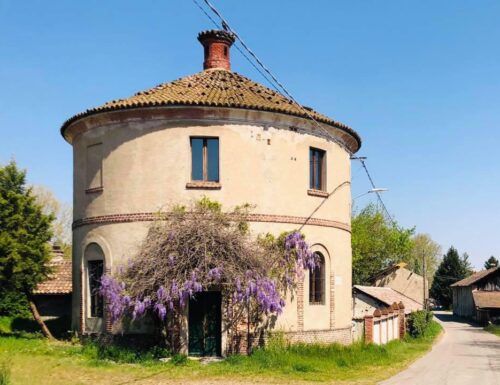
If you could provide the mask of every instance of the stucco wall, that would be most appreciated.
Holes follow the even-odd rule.
[[[207,196],[222,203],[226,209],[243,203],[255,205],[254,213],[264,216],[250,224],[254,234],[269,232],[277,235],[283,231],[295,229],[308,217],[322,220],[305,226],[302,230],[311,244],[324,255],[327,275],[325,280],[326,296],[324,305],[309,305],[307,273],[302,290],[303,309],[290,297],[284,314],[278,318],[277,328],[287,331],[327,330],[351,327],[351,314],[350,160],[349,153],[340,145],[313,133],[306,134],[300,129],[301,119],[279,114],[241,110],[220,109],[221,116],[214,116],[214,111],[200,108],[195,117],[176,114],[176,119],[160,116],[129,117],[126,113],[91,117],[79,122],[73,127],[74,167],[74,202],[73,263],[74,275],[73,327],[79,328],[83,252],[88,244],[94,242],[102,246],[107,269],[127,258],[133,256],[146,233],[149,222],[134,220],[134,215],[168,209],[171,204],[186,203]],[[190,182],[191,169],[190,136],[214,136],[220,139],[220,190],[186,189],[186,183]],[[342,185],[329,199],[308,195],[309,181],[309,147],[326,150],[327,176],[327,191],[331,193],[337,186]],[[102,142],[102,191],[87,193],[87,147]],[[298,319],[303,310],[303,320]]]

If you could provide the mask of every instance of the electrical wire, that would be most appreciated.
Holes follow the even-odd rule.
[[[346,148],[344,144],[332,136],[330,132],[324,128],[304,106],[298,102],[288,90],[266,66],[244,41],[234,29],[230,26],[228,22],[209,0],[203,0],[204,2],[217,17],[220,21],[223,29],[233,34],[236,39],[261,68],[260,70],[243,51],[236,45],[237,49],[264,78],[269,83],[277,90],[283,92],[295,105],[301,109],[310,120],[321,130],[326,133],[328,138],[347,150],[350,155],[352,155],[349,149]],[[376,191],[377,198],[394,227],[397,223],[394,221],[382,199],[380,193]],[[211,20],[213,24],[219,27],[219,25],[205,10],[197,0],[193,0],[197,7]],[[374,190],[376,187],[363,159],[359,158],[353,158],[360,160],[363,167]]]

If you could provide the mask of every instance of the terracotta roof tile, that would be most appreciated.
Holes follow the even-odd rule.
[[[473,291],[473,296],[476,307],[481,308],[500,308],[500,291]]]
[[[369,296],[378,300],[384,303],[388,306],[392,306],[395,302],[399,304],[401,301],[404,305],[406,315],[407,314],[422,309],[422,305],[410,298],[402,294],[391,288],[387,287],[380,287],[368,286],[354,285],[354,288],[364,293]]]
[[[483,270],[473,274],[449,286],[453,287],[464,286],[469,286],[484,278],[500,269],[500,267],[495,267],[487,270]]]
[[[39,284],[37,288],[34,290],[34,294],[70,294],[72,291],[72,265],[71,261],[62,259],[61,257],[56,257],[49,263],[53,268],[53,272],[49,276],[47,280]]]
[[[64,123],[61,129],[63,135],[66,128],[75,121],[86,116],[103,112],[134,108],[165,106],[206,106],[239,108],[278,112],[305,118],[310,114],[317,121],[340,128],[354,137],[358,144],[358,149],[361,144],[361,139],[355,131],[342,123],[335,121],[307,107],[307,112],[285,96],[234,72],[218,69],[210,69],[168,83],[164,83],[150,89],[139,92],[129,98],[110,101],[101,106],[89,109],[82,113],[75,115]]]

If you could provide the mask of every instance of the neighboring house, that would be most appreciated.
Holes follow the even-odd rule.
[[[402,303],[404,306],[405,314],[407,315],[412,312],[422,309],[422,305],[414,300],[388,287],[379,287],[355,285],[353,287],[353,318],[358,319],[362,319],[367,315],[371,315],[377,309],[381,310],[393,305],[395,303]]]
[[[496,267],[490,269],[481,271],[451,285],[453,296],[453,313],[458,316],[469,318],[482,323],[495,320],[500,319],[500,267]]]
[[[372,279],[373,286],[384,287],[389,287],[419,303],[421,308],[423,308],[424,300],[424,282],[425,284],[425,298],[428,298],[428,286],[423,277],[406,268],[407,264],[403,262],[391,266],[376,274]]]
[[[401,338],[404,334],[405,324],[404,325],[405,316],[414,311],[421,309],[421,305],[412,299],[390,288],[384,287],[379,287],[355,285],[353,288],[353,340],[359,340],[364,337],[365,341],[377,344],[383,344],[397,338]],[[398,330],[397,334],[394,330]]]
[[[352,266],[350,220],[351,215],[350,156],[359,149],[362,140],[354,130],[309,108],[300,106],[282,95],[232,71],[230,67],[230,49],[235,37],[225,31],[205,31],[197,36],[204,48],[204,71],[140,92],[129,98],[116,100],[74,116],[63,124],[61,133],[73,147],[74,165],[73,282],[73,328],[81,333],[132,333],[111,325],[98,292],[100,276],[133,255],[145,237],[149,224],[158,218],[158,209],[169,204],[187,204],[204,196],[217,201],[227,208],[246,203],[254,205],[256,211],[247,216],[253,234],[270,232],[277,235],[300,227],[321,262],[321,267],[306,275],[273,327],[283,331],[294,341],[351,342],[351,286]],[[196,349],[199,340],[190,340],[188,323],[195,327],[205,319],[220,319],[221,303],[220,292],[198,298],[205,303],[185,319],[186,327],[181,332],[186,347]],[[219,321],[206,338],[215,341],[213,352],[185,351],[196,354],[225,354],[233,343]],[[235,336],[250,341],[249,335]]]
[[[52,253],[53,255],[50,264],[53,270],[48,279],[38,285],[34,292],[34,301],[42,318],[47,324],[50,330],[56,334],[67,331],[71,329],[72,277],[72,264],[70,260],[64,259],[62,250],[58,247],[54,245]]]

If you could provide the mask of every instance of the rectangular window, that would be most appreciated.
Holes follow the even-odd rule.
[[[191,138],[192,166],[192,172],[191,177],[193,181],[208,181],[219,182],[219,138]]]
[[[98,143],[87,147],[86,170],[86,188],[89,189],[101,188],[103,184],[102,181],[102,143]]]
[[[310,189],[317,190],[326,191],[326,155],[325,151],[311,147],[309,152],[310,156]]]
[[[325,264],[324,259],[322,255],[317,255],[319,263],[315,269],[310,271],[309,276],[309,300],[310,304],[324,304],[325,300]]]
[[[88,261],[88,280],[90,299],[90,316],[103,318],[103,299],[99,291],[101,278],[103,274],[104,270],[104,262],[101,260],[97,260],[93,261]]]

